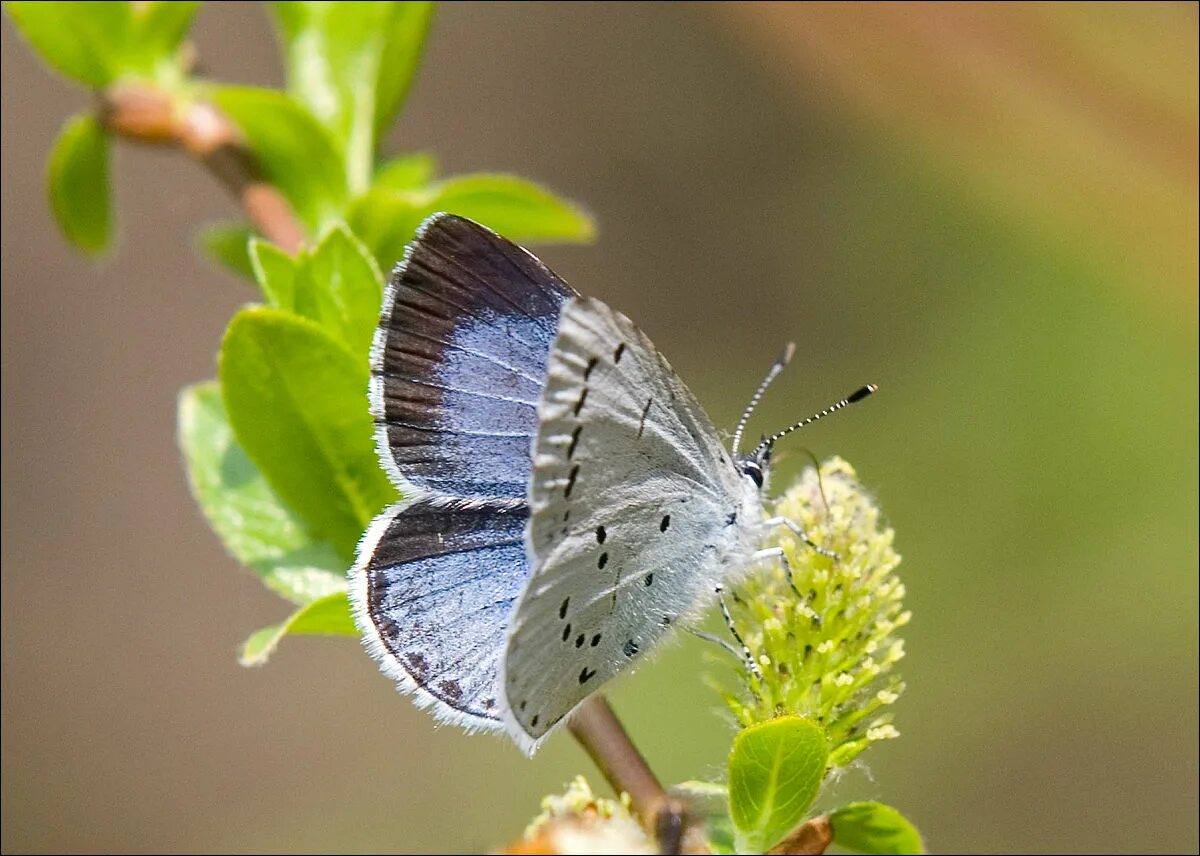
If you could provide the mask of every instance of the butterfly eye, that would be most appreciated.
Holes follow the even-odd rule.
[[[756,487],[761,488],[763,485],[763,476],[762,469],[756,461],[748,460],[742,464],[742,473],[754,481]]]

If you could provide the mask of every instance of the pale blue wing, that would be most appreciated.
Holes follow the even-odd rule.
[[[510,612],[528,574],[523,535],[529,513],[522,501],[421,500],[403,502],[379,516],[365,535],[350,580],[350,603],[368,651],[378,660],[383,671],[398,682],[401,692],[413,693],[419,706],[430,706],[436,717],[471,729],[499,727],[501,714],[496,679]]]
[[[420,491],[451,496],[525,499],[531,467],[530,451],[537,426],[537,404],[544,379],[548,352],[556,334],[561,305],[575,293],[532,254],[470,220],[440,213],[425,222],[391,277],[372,351],[371,403],[380,458],[404,495]]]

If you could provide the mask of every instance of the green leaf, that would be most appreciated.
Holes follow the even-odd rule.
[[[868,854],[921,854],[925,852],[924,844],[917,829],[893,807],[875,802],[856,802],[844,806],[830,815],[834,843],[841,847],[854,852]]]
[[[580,209],[532,183],[509,175],[473,174],[449,179],[424,188],[398,192],[379,185],[358,199],[351,208],[349,218],[352,228],[386,269],[399,259],[419,224],[430,214],[443,211],[458,214],[480,222],[515,242],[589,241],[595,236],[594,225],[590,217]]]
[[[436,173],[436,160],[430,153],[416,152],[395,157],[378,167],[375,175],[373,187],[396,191],[414,190],[429,183]]]
[[[740,732],[735,739],[729,761],[730,812],[737,832],[738,852],[762,853],[778,842],[803,820],[806,811],[816,796],[824,775],[829,751],[828,742],[823,729],[802,717],[786,716],[755,725]]]
[[[200,244],[204,252],[210,259],[239,276],[253,280],[255,275],[248,252],[248,245],[253,236],[252,230],[242,222],[215,223],[204,227],[200,235]]]
[[[431,187],[431,206],[436,210],[459,214],[479,222],[516,241],[590,241],[596,236],[593,220],[581,209],[533,183],[511,175],[479,173],[449,179]]]
[[[237,439],[278,496],[301,517],[316,538],[329,540],[346,563],[353,558],[357,541],[374,515],[397,496],[375,458],[372,421],[367,404],[368,366],[366,353],[354,354],[311,321],[282,310],[249,306],[235,315],[225,335],[220,356],[220,377],[226,408]]]
[[[238,660],[244,666],[255,666],[264,664],[285,635],[333,635],[356,636],[360,634],[354,623],[345,592],[331,594],[303,606],[284,622],[261,629],[250,636],[245,642]]]
[[[377,138],[381,137],[399,114],[416,74],[433,17],[434,4],[430,2],[404,2],[394,4],[392,16],[385,33],[382,62],[376,95],[375,132]]]
[[[4,4],[21,34],[48,65],[69,77],[95,88],[102,88],[118,75],[122,67],[121,57],[130,36],[131,6],[126,2],[13,2]]]
[[[280,501],[234,438],[217,382],[208,382],[185,388],[180,395],[178,409],[178,437],[194,498],[231,556],[254,570],[268,587],[294,603],[303,604],[345,588],[345,564],[329,543],[315,540],[301,520]]]
[[[151,0],[133,4],[133,26],[134,38],[130,40],[130,48],[140,57],[151,62],[172,60],[187,34],[200,3],[181,0]]]
[[[249,255],[254,278],[271,306],[282,309],[292,310],[294,306],[297,271],[300,261],[268,241],[252,238],[249,244]]]
[[[340,156],[326,131],[303,106],[280,92],[252,87],[216,86],[210,89],[211,98],[238,126],[266,179],[281,190],[293,207],[298,217],[313,231],[337,218],[346,203],[346,185]]]
[[[715,854],[737,854],[735,843],[735,829],[728,815],[720,814],[708,818],[706,822],[706,837],[711,851]]]
[[[48,160],[47,177],[48,193],[52,209],[60,228],[69,241],[81,250],[94,254],[103,251],[108,244],[111,230],[111,209],[109,179],[108,136],[92,116],[81,115],[70,119],[59,134]]]
[[[429,4],[414,3],[278,2],[273,4],[276,23],[284,44],[289,92],[311,112],[328,130],[344,156],[347,182],[354,193],[366,190],[370,177],[378,131],[386,128],[411,80],[428,27]]]
[[[435,212],[422,202],[413,200],[410,194],[396,192],[378,187],[358,198],[351,206],[347,219],[352,230],[375,257],[381,268],[390,270],[402,257],[406,246],[413,239],[416,229],[425,217]]]
[[[383,279],[373,255],[340,223],[329,231],[299,269],[295,282],[294,312],[315,320],[327,331],[346,344],[352,353],[367,358],[374,331],[379,322]]]

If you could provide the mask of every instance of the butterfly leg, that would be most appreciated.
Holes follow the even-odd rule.
[[[686,627],[685,630],[692,635],[705,641],[710,642],[719,646],[729,654],[735,658],[740,660],[744,660],[745,656],[743,651],[739,651],[737,647],[717,635],[696,628]]]
[[[780,547],[762,549],[753,554],[753,558],[758,561],[770,559],[778,559],[782,566],[788,583],[794,593],[803,605],[804,609],[815,622],[820,622],[820,616],[812,608],[809,602],[809,598],[801,592],[795,584],[790,563],[784,550]]]
[[[777,559],[781,564],[784,571],[787,582],[797,597],[803,600],[804,596],[799,590],[795,583],[790,563],[785,552],[782,547],[773,547],[760,550],[753,554],[754,561],[761,561],[769,559]]]
[[[789,529],[795,536],[801,540],[811,549],[821,555],[836,561],[840,558],[838,554],[814,543],[799,524],[789,518],[778,516],[763,521],[762,525],[766,528],[773,528],[779,526],[783,526]]]
[[[754,659],[752,654],[736,627],[724,598],[724,587],[719,585],[715,589],[718,596],[718,601],[722,615],[731,634],[741,647],[742,656],[752,675],[761,682],[763,678],[762,673]]]

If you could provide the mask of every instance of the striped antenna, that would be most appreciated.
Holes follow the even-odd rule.
[[[761,443],[751,453],[756,457],[768,449],[779,439],[797,430],[821,419],[849,405],[860,401],[878,390],[878,386],[874,384],[867,384],[845,398],[833,404],[821,411],[791,426],[763,439]]]
[[[733,440],[732,449],[735,456],[738,452],[740,442],[749,419],[767,388],[792,359],[795,351],[794,343],[789,342],[782,353],[772,366],[752,397],[744,411],[737,425]]]

